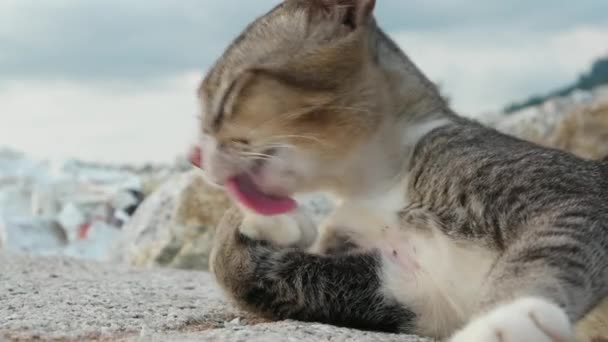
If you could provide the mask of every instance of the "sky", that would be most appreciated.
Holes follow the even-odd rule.
[[[185,151],[195,136],[197,111],[195,90],[202,77],[227,45],[251,20],[268,10],[280,0],[146,0],[0,0],[0,145],[21,150],[36,158],[61,159],[70,157],[103,162],[169,162]],[[608,54],[608,0],[585,0],[556,2],[552,0],[377,0],[377,20],[429,77],[440,85],[458,112],[472,116],[499,110],[509,103],[535,94],[547,92],[571,82],[599,56]]]

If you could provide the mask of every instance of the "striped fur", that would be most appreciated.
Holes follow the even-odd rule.
[[[458,116],[449,109],[435,87],[376,25],[372,14],[374,0],[287,0],[254,23],[233,43],[204,80],[200,90],[204,113],[201,129],[210,143],[203,145],[209,178],[217,183],[254,165],[241,154],[263,155],[272,137],[272,154],[254,164],[266,173],[258,185],[263,189],[281,189],[286,192],[326,191],[338,199],[337,211],[319,228],[318,241],[295,241],[300,236],[316,236],[302,227],[296,234],[277,223],[286,220],[249,220],[236,210],[230,211],[218,230],[210,264],[219,283],[238,306],[273,319],[297,319],[365,329],[413,333],[458,341],[565,341],[573,336],[573,325],[578,322],[598,336],[597,323],[585,324],[584,317],[592,317],[594,323],[603,321],[600,303],[608,297],[608,168],[604,162],[586,160],[511,137]]]

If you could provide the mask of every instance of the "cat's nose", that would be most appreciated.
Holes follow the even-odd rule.
[[[190,163],[195,166],[202,169],[203,167],[203,159],[202,150],[200,146],[192,146],[189,152],[188,157]]]

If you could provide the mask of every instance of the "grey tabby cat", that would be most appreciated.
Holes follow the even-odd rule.
[[[410,333],[456,341],[568,341],[575,337],[573,325],[599,306],[608,294],[608,166],[598,161],[585,160],[510,137],[451,112],[433,84],[412,63],[376,24],[373,15],[375,0],[286,0],[247,28],[226,51],[206,77],[199,91],[203,108],[202,129],[203,168],[210,182],[226,188],[241,210],[231,210],[219,228],[210,264],[221,286],[240,307],[273,319],[296,319],[364,329]],[[336,198],[337,209],[318,231],[292,198],[294,194],[320,191]]]

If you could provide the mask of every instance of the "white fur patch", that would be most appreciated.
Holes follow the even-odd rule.
[[[364,229],[362,222],[371,221],[378,226],[388,225],[395,228],[399,225],[398,218],[398,212],[407,206],[406,193],[406,186],[408,182],[407,177],[403,177],[400,181],[392,186],[391,190],[376,196],[367,197],[343,202],[340,209],[341,213],[335,214],[342,219],[352,221],[352,219],[345,218],[350,215],[357,219],[355,222],[360,222],[356,226]]]
[[[451,338],[449,342],[518,342],[522,341],[545,342],[567,342],[573,340],[573,331],[566,313],[559,307],[543,299],[537,298],[523,298],[506,305],[501,306],[487,314],[475,320]]]
[[[327,225],[332,229],[348,236],[359,246],[365,249],[376,249],[381,251],[383,256],[383,291],[417,313],[417,333],[428,336],[447,337],[466,322],[472,315],[483,282],[497,257],[496,253],[475,244],[457,241],[447,236],[437,227],[407,227],[399,222],[397,211],[377,210],[377,206],[368,207],[363,205],[372,202],[345,202],[335,211]],[[385,208],[397,207],[398,197],[393,198],[389,195],[386,202],[376,204]],[[402,198],[400,208],[406,207]]]
[[[270,241],[279,246],[285,247],[294,246],[305,248],[311,245],[315,240],[317,233],[316,227],[309,216],[299,210],[284,215],[268,216],[257,215],[248,211],[244,210],[244,217],[239,231],[253,240],[265,240]]]
[[[417,313],[417,333],[428,336],[446,337],[470,318],[473,313],[483,283],[497,257],[496,253],[475,244],[456,241],[446,235],[436,227],[426,227],[426,229],[403,227],[399,230],[392,230],[387,233],[383,240],[379,241],[379,248],[383,254],[383,277],[384,291]]]

